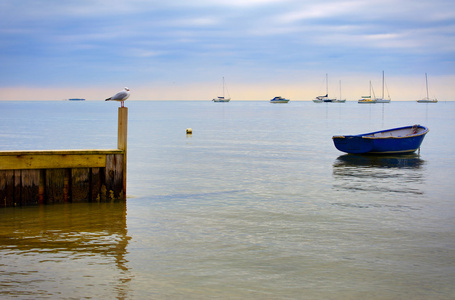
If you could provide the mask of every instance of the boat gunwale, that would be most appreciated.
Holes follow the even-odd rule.
[[[390,129],[384,130],[368,133],[356,135],[347,135],[333,136],[332,139],[340,138],[355,137],[356,137],[373,140],[380,139],[380,140],[385,139],[402,139],[407,138],[416,137],[427,134],[429,132],[429,128],[421,125],[417,125],[419,128],[423,128],[424,129],[422,132],[403,136],[392,136],[378,137],[370,136],[368,135],[373,135],[379,133],[383,133],[387,132],[394,131],[411,128],[416,125],[412,126],[407,126]]]

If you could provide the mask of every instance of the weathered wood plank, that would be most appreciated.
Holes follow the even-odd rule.
[[[68,168],[102,167],[105,167],[105,155],[101,154],[97,155],[64,155],[60,154],[50,155],[45,155],[38,154],[34,155],[22,155],[4,156],[0,156],[0,169],[5,170],[32,169],[45,169]]]
[[[89,201],[91,198],[90,183],[91,185],[91,172],[90,168],[75,168],[71,170],[71,198],[72,202],[78,202]]]
[[[91,182],[90,186],[91,188],[90,193],[91,193],[90,197],[90,201],[101,201],[101,188],[104,183],[104,179],[101,178],[102,174],[104,178],[104,168],[91,168],[91,179],[90,177]]]
[[[12,170],[9,170],[5,171],[0,171],[0,196],[1,206],[8,207],[14,206],[14,171]]]
[[[44,204],[46,195],[45,192],[46,181],[45,180],[46,176],[46,172],[43,168],[42,170],[39,170],[40,174],[39,183],[39,204]]]
[[[13,197],[15,205],[22,205],[21,192],[21,171],[19,170],[14,170],[14,192]]]
[[[40,170],[21,170],[20,175],[21,173],[21,205],[35,205],[39,203],[39,192],[40,174]]]
[[[7,171],[0,170],[0,206],[6,207],[6,173]]]
[[[117,155],[112,154],[106,156],[105,180],[106,190],[106,194],[107,200],[124,199],[123,178],[123,154]]]
[[[9,206],[14,206],[15,203],[14,198],[14,170],[9,170],[11,171],[6,171],[7,175],[6,187],[6,191],[7,203],[9,203]]]
[[[45,176],[46,180],[45,191],[46,199],[45,203],[53,204],[54,203],[64,203],[64,193],[65,177],[66,169],[47,169]]]
[[[71,169],[65,169],[64,176],[63,196],[63,201],[66,202],[70,201],[72,199],[70,198],[71,192]]]

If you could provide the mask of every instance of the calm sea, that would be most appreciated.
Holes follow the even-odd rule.
[[[0,209],[0,299],[363,299],[455,299],[455,102],[440,102],[436,104],[419,104],[415,102],[393,102],[389,104],[360,105],[355,102],[323,104],[292,101],[287,104],[271,104],[267,101],[218,103],[207,101],[126,101],[129,111],[128,138],[128,203],[93,203]],[[81,149],[116,148],[118,103],[100,101],[68,102],[61,101],[19,102],[1,101],[0,106],[0,150]],[[361,133],[420,123],[430,128],[418,155],[392,156],[349,156],[336,150],[331,139],[332,135]],[[186,128],[193,128],[193,135],[186,135]]]

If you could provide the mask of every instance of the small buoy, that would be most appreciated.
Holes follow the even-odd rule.
[[[192,134],[192,128],[187,128],[186,131],[187,134]]]

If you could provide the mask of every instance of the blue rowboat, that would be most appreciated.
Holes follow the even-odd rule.
[[[334,136],[332,138],[337,149],[343,152],[354,154],[372,154],[411,153],[419,149],[422,142],[425,136],[429,131],[429,128],[419,125],[412,125],[414,126],[409,126],[390,129],[374,132],[356,135]]]

